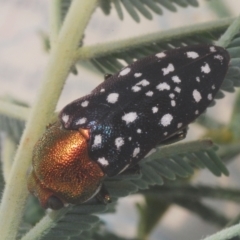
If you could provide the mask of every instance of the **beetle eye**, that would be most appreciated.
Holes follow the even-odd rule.
[[[58,198],[55,196],[51,196],[47,201],[46,208],[50,208],[54,210],[58,210],[62,208],[63,206],[64,208],[64,205],[62,201]]]

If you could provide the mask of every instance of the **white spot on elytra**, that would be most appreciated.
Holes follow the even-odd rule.
[[[196,77],[196,81],[199,82],[200,82],[200,77]]]
[[[187,52],[187,57],[190,58],[194,59],[200,56],[199,55],[197,52],[191,51],[189,52]]]
[[[134,149],[133,153],[133,157],[135,157],[139,154],[140,150],[140,148],[138,147]]]
[[[117,102],[119,97],[119,94],[117,93],[112,93],[107,96],[107,100],[108,102],[113,104]]]
[[[174,71],[174,67],[173,64],[170,63],[166,68],[162,68],[163,74],[164,75],[170,74],[169,73]]]
[[[212,89],[214,90],[215,89],[215,85],[212,85]]]
[[[168,132],[165,132],[164,135],[167,136]]]
[[[135,85],[139,85],[146,86],[150,84],[146,79],[144,79],[142,80]]]
[[[172,78],[173,82],[178,83],[182,82],[181,81],[179,77],[177,76],[173,76]]]
[[[217,59],[221,61],[222,63],[223,59],[223,56],[219,55],[215,55],[214,58],[215,59]]]
[[[141,90],[142,89],[138,86],[133,86],[132,88],[133,92],[137,92]]]
[[[178,92],[179,94],[181,91],[181,89],[179,87],[175,87],[174,91]]]
[[[199,91],[195,89],[193,92],[193,96],[196,102],[199,102],[200,101],[202,97]]]
[[[174,95],[176,94],[172,93],[168,95],[170,96],[169,97],[172,99],[176,96]]]
[[[119,150],[122,145],[124,145],[124,139],[121,137],[119,137],[115,139],[115,144],[118,150]]]
[[[105,92],[105,89],[102,88],[100,91],[101,92]]]
[[[198,115],[199,113],[198,109],[197,111],[196,109],[195,114]]]
[[[208,94],[208,99],[211,100],[213,99],[212,94]]]
[[[142,130],[141,129],[137,129],[137,133],[142,133]]]
[[[103,166],[108,166],[109,164],[108,160],[103,157],[102,158],[98,158],[97,162],[98,162]]]
[[[165,127],[171,124],[172,119],[173,121],[173,116],[170,114],[166,114],[161,118],[160,123]]]
[[[100,135],[96,135],[94,139],[93,146],[94,147],[99,147],[101,145],[102,141],[102,136]]]
[[[128,67],[124,69],[119,73],[119,76],[123,76],[128,74],[131,70],[132,69]]]
[[[159,58],[162,58],[166,56],[167,55],[163,52],[159,53],[158,52],[155,56]]]
[[[156,152],[156,149],[154,148],[150,150],[145,156],[145,158],[149,157],[149,156],[155,152]]]
[[[210,52],[216,52],[216,48],[213,46],[210,47]]]
[[[138,77],[142,76],[142,73],[136,73],[135,72],[134,77],[138,78]]]
[[[67,123],[69,119],[69,115],[66,115],[66,114],[62,116],[62,121],[65,123]]]
[[[177,128],[183,127],[182,126],[183,124],[182,123],[178,123]]]
[[[122,117],[122,121],[123,119],[126,123],[127,124],[128,124],[135,121],[137,118],[138,117],[136,112],[131,112],[126,114]]]
[[[171,100],[171,106],[175,107],[176,106],[176,102],[173,100]]]
[[[152,110],[153,113],[157,113],[158,111],[158,107],[153,107]]]
[[[205,65],[201,67],[201,71],[207,74],[208,73],[211,71],[210,67],[207,62],[206,64],[205,62]]]
[[[89,103],[89,101],[85,101],[81,103],[82,108],[83,107],[87,107]]]
[[[162,83],[161,83],[155,87],[160,91],[167,90],[170,90],[170,86],[165,82],[164,82]]]
[[[132,139],[132,137],[127,138],[129,139],[130,142]]]
[[[150,96],[149,97],[153,96],[153,92],[152,91],[148,91],[146,94],[146,96]]]
[[[87,120],[86,118],[83,118],[79,119],[76,123],[76,125],[80,125],[85,123]]]

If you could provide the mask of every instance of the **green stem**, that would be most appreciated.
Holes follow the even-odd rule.
[[[2,165],[3,175],[5,182],[7,182],[9,177],[12,166],[14,153],[16,150],[16,144],[11,137],[7,136],[6,136],[4,140],[4,145],[2,155]]]
[[[30,164],[34,145],[44,130],[48,122],[50,117],[54,111],[59,97],[69,71],[73,63],[73,57],[79,43],[83,36],[87,24],[97,3],[97,0],[80,1],[76,0],[72,2],[72,3],[61,30],[59,34],[58,40],[52,50],[47,68],[44,77],[42,86],[39,91],[37,99],[33,108],[32,109],[15,158],[9,178],[4,191],[0,209],[0,228],[1,238],[5,240],[13,240],[16,236],[18,227],[20,223],[24,209],[24,205],[28,194],[26,179],[27,181],[27,172]]]
[[[216,45],[222,46],[223,47],[227,47],[230,43],[236,34],[239,32],[240,28],[240,14],[231,24],[225,32],[217,42]]]
[[[229,127],[232,131],[234,135],[234,140],[239,141],[240,139],[240,128],[239,124],[240,116],[240,90],[238,90],[236,95],[236,99],[235,101],[233,110],[231,118],[229,125]]]
[[[208,1],[207,3],[212,11],[220,18],[226,17],[230,17],[232,14],[230,7],[229,9],[229,5],[226,1],[222,0],[210,0],[212,1]]]
[[[15,119],[26,121],[28,118],[30,112],[29,108],[17,105],[13,103],[8,102],[1,100],[0,101],[0,114],[2,114],[11,118],[17,118]]]
[[[36,240],[40,239],[46,234],[47,234],[50,229],[53,228],[57,221],[68,211],[69,211],[69,208],[63,208],[62,210],[58,211],[54,211],[50,213],[41,219],[39,223],[34,226],[25,236],[23,236],[21,240]]]
[[[50,19],[50,30],[51,28],[50,37],[50,44],[51,48],[56,44],[59,32],[61,25],[61,4],[62,0],[51,0],[50,3],[49,17]]]
[[[240,215],[239,213],[236,217],[229,221],[225,227],[226,228],[228,228],[237,224],[240,222]]]
[[[219,31],[219,29],[225,29],[233,22],[234,18],[228,18],[220,20],[214,21],[208,23],[196,24],[191,26],[183,27],[162,32],[158,32],[150,34],[143,35],[123,40],[107,42],[89,46],[86,46],[78,49],[75,55],[75,62],[79,60],[86,60],[106,56],[114,53],[121,52],[127,49],[131,49],[144,45],[151,44],[154,42],[165,42],[169,40],[173,41],[172,40],[190,36],[194,36],[197,34],[205,33],[209,31],[213,31],[214,30]]]
[[[225,125],[217,121],[216,119],[212,118],[205,114],[199,116],[196,122],[205,128],[210,129],[216,129],[223,128]]]
[[[187,183],[165,183],[165,185],[161,186],[155,186],[145,190],[140,190],[140,193],[144,194],[148,196],[156,197],[160,198],[161,197],[165,199],[182,199],[184,198],[194,200],[203,199],[201,198],[215,199],[225,201],[231,201],[237,203],[239,203],[240,199],[240,191],[239,189],[229,188],[224,188],[216,186],[200,185],[191,185]]]
[[[151,159],[168,157],[177,154],[183,154],[187,152],[195,152],[203,150],[206,150],[213,147],[213,142],[209,139],[205,139],[201,140],[197,140],[193,141],[185,142],[178,143],[165,146],[161,146],[161,148],[158,148],[157,151],[150,155],[149,157],[145,158],[145,161],[151,160]]]
[[[203,239],[201,240],[227,240],[240,235],[240,224],[236,224],[238,225],[235,225],[231,227],[218,232],[217,233]]]

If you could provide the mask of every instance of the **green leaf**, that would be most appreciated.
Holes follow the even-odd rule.
[[[223,187],[207,185],[193,185],[182,181],[178,181],[172,182],[173,181],[169,181],[164,184],[165,185],[160,186],[156,186],[152,187],[147,190],[141,190],[140,193],[143,193],[147,195],[156,196],[167,199],[184,199],[182,198],[198,200],[203,198],[219,200],[236,202],[237,204],[240,200],[240,190],[236,188]]]
[[[171,202],[185,208],[190,211],[196,214],[200,217],[205,221],[208,222],[210,222],[221,227],[224,227],[229,221],[229,219],[223,214],[201,202],[190,198],[191,199],[182,198],[184,199],[175,199]]]
[[[164,214],[167,210],[170,205],[170,204],[163,200],[155,197],[149,196],[145,196],[145,202],[142,204],[137,204],[137,207],[139,215],[139,221],[137,229],[138,234],[137,232],[138,239],[148,239],[149,235],[160,219]]]
[[[240,147],[240,143],[238,140],[238,142],[230,144],[228,144],[221,146],[221,147],[218,153],[219,155],[225,163],[227,163],[233,160],[233,158],[235,158],[240,154],[240,150],[239,145]]]
[[[231,118],[231,120],[229,124],[230,128],[232,131],[234,135],[234,139],[237,141],[240,141],[240,126],[239,122],[240,118],[240,91],[238,91],[235,102],[233,112]]]
[[[98,224],[99,220],[97,217],[91,215],[101,212],[112,212],[117,198],[126,196],[139,191],[139,189],[147,189],[153,185],[163,185],[163,177],[167,177],[169,179],[177,179],[176,176],[187,177],[192,176],[194,166],[199,166],[196,161],[192,161],[192,154],[200,162],[201,167],[208,167],[214,174],[219,175],[222,173],[226,174],[226,170],[219,162],[219,158],[215,159],[216,155],[214,155],[213,151],[216,147],[208,140],[201,140],[162,147],[153,154],[140,162],[141,174],[137,179],[133,174],[132,180],[130,176],[125,179],[123,174],[123,177],[120,181],[119,176],[108,178],[107,177],[104,183],[112,198],[113,202],[107,205],[104,205],[97,203],[93,200],[87,203],[77,206],[67,208],[59,211],[55,211],[41,221],[22,239],[25,240],[31,239],[30,237],[35,232],[41,232],[41,234],[45,235],[43,239],[52,239],[54,236],[59,235],[67,237],[80,236],[84,231],[92,229]],[[43,227],[46,220],[48,223],[45,228]],[[208,154],[210,150],[211,154]]]
[[[3,146],[2,142],[3,144],[1,137],[0,139],[0,198],[1,200],[3,190],[4,188],[5,183],[4,180],[3,176],[2,163],[2,144]]]
[[[22,119],[18,119],[13,116],[15,115],[13,115],[10,117],[5,115],[5,111],[1,112],[0,110],[0,131],[3,132],[4,132],[9,135],[8,136],[12,138],[16,144],[18,144],[24,128],[25,124],[25,123]],[[27,105],[24,103],[20,101],[9,98],[10,99],[7,99],[3,102],[2,100],[1,102],[6,103],[6,108],[13,108],[12,112],[13,111],[18,111],[22,113],[27,114]]]
[[[140,21],[139,13],[143,16],[148,19],[152,19],[152,15],[151,12],[153,12],[157,14],[163,14],[163,9],[165,8],[169,10],[169,11],[176,12],[177,10],[176,5],[179,7],[189,7],[187,6],[197,7],[199,6],[197,0],[170,0],[172,1],[166,0],[130,0],[132,1],[126,0],[100,0],[100,4],[99,5],[101,8],[104,14],[109,15],[111,11],[111,4],[113,4],[116,10],[118,15],[121,20],[124,18],[122,8],[126,10],[131,17],[137,22],[141,22]]]
[[[111,10],[111,2],[108,0],[99,0],[99,6],[100,6],[102,10],[105,15],[109,15]]]
[[[32,229],[21,239],[33,239],[34,233],[39,229],[43,231],[40,234],[44,237],[40,238],[43,240],[54,239],[57,237],[61,236],[61,238],[66,239],[73,236],[78,236],[85,231],[89,231],[91,229],[99,223],[99,218],[96,216],[90,214],[94,213],[98,213],[106,211],[108,205],[99,204],[88,203],[80,205],[69,207],[59,211],[54,211],[45,217]],[[47,222],[48,226],[44,226]]]
[[[225,19],[217,22],[210,22],[207,24],[202,24],[186,27],[140,36],[136,38],[131,38],[127,40],[123,40],[107,43],[99,44],[95,46],[79,49],[79,52],[76,57],[83,55],[88,57],[85,60],[91,61],[100,72],[104,74],[109,73],[114,73],[123,67],[122,60],[128,64],[132,63],[136,59],[142,58],[152,54],[177,47],[180,47],[184,45],[189,45],[205,43],[211,43],[219,38],[229,25],[229,19]],[[235,74],[239,69],[239,62],[235,62],[240,58],[237,54],[238,59],[232,62],[229,68],[229,73],[226,77],[233,81],[231,74],[235,69]],[[239,73],[233,79],[239,79]]]

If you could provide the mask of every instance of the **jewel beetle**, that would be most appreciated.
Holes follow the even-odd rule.
[[[175,139],[184,134],[189,123],[193,122],[209,105],[218,91],[227,72],[230,58],[228,52],[223,48],[212,45],[197,45],[178,48],[158,53],[134,62],[114,75],[108,75],[103,83],[98,86],[89,94],[72,102],[63,108],[59,115],[59,120],[50,126],[36,144],[33,153],[33,166],[28,178],[28,190],[39,198],[41,205],[45,208],[59,209],[68,203],[75,204],[80,204],[96,196],[105,201],[109,201],[109,196],[103,186],[103,181],[106,176],[112,177],[132,168],[153,148],[159,144],[163,144]]]

